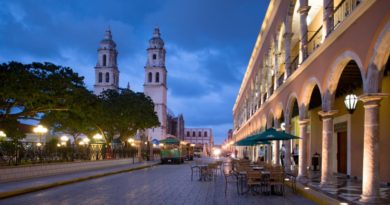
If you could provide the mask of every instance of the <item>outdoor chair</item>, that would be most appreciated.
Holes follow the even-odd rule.
[[[233,170],[228,170],[224,169],[223,172],[225,180],[225,197],[227,194],[228,184],[231,183],[235,183],[236,185],[237,192],[238,196],[240,194],[239,189],[239,183],[238,176],[233,173]]]
[[[247,171],[247,184],[248,188],[252,193],[256,192],[256,188],[261,188],[262,183],[261,182],[261,174],[259,172],[255,171]]]
[[[271,172],[270,176],[270,180],[269,184],[274,187],[274,191],[276,192],[277,191],[284,196],[284,173],[282,172]]]
[[[193,175],[196,174],[199,178],[200,174],[200,170],[199,166],[201,163],[202,162],[198,160],[194,160],[196,161],[191,165],[191,181],[193,181]]]

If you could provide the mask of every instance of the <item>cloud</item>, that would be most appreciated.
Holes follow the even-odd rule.
[[[187,1],[177,0],[162,1],[156,0],[145,1],[141,0],[119,1],[110,4],[105,0],[97,0],[92,3],[88,0],[71,1],[31,0],[0,1],[0,62],[15,60],[27,63],[34,61],[46,61],[72,68],[81,75],[85,76],[85,82],[88,88],[92,90],[95,78],[94,69],[97,59],[97,49],[106,29],[110,26],[119,52],[118,61],[120,72],[120,87],[126,87],[128,82],[134,91],[143,91],[144,73],[144,66],[146,62],[146,49],[154,27],[159,26],[167,48],[166,64],[168,72],[168,106],[176,113],[183,113],[188,126],[213,127],[215,136],[225,136],[228,128],[232,128],[232,108],[256,39],[268,1],[204,0]]]

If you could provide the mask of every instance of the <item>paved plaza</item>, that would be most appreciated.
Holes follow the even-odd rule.
[[[294,194],[287,188],[285,196],[269,196],[248,194],[239,196],[236,191],[234,185],[230,184],[227,196],[224,195],[224,180],[223,176],[219,176],[215,181],[202,182],[190,179],[190,164],[184,164],[182,165],[162,165],[140,170],[94,179],[50,189],[1,200],[0,204],[5,204],[9,205],[14,204],[116,204],[209,204],[265,204],[269,205],[274,204],[298,204],[302,205],[314,203],[306,199]]]

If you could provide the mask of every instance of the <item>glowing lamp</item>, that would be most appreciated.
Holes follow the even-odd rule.
[[[350,114],[352,114],[356,108],[356,106],[358,101],[358,97],[354,94],[348,94],[345,98],[344,102],[347,109]]]

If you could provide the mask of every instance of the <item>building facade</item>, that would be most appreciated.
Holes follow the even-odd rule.
[[[299,148],[298,179],[303,179],[307,177],[311,162],[311,157],[316,153],[321,154],[321,185],[328,185],[334,183],[334,172],[362,179],[362,191],[360,202],[377,202],[380,198],[379,184],[390,182],[390,165],[388,158],[390,151],[389,123],[390,119],[390,100],[387,96],[390,92],[390,67],[389,63],[390,45],[390,5],[388,1],[376,0],[293,0],[289,1],[271,0],[233,108],[234,127],[233,138],[237,141],[271,127],[284,130],[300,137],[300,140],[284,142],[274,142],[268,146],[268,160],[278,165],[279,147],[284,143],[286,147],[286,165],[292,164],[290,154],[295,146]],[[346,110],[346,104],[358,100],[354,112]]]
[[[168,114],[167,119],[167,133],[176,137],[177,138],[181,140],[184,140],[185,135],[184,130],[185,125],[184,118],[182,114],[180,114],[176,117],[175,117],[172,115]]]
[[[147,61],[145,66],[144,93],[152,99],[154,103],[155,109],[161,126],[157,127],[151,128],[146,131],[148,136],[150,140],[160,140],[165,138],[167,134],[167,71],[165,65],[165,56],[166,52],[164,46],[164,41],[162,40],[159,28],[155,28],[153,33],[153,37],[149,41],[149,46],[147,49]]]
[[[95,67],[95,75],[94,94],[99,95],[105,90],[111,89],[118,90],[119,86],[119,70],[117,64],[117,57],[118,53],[116,49],[116,44],[112,38],[111,30],[110,29],[105,32],[104,39],[100,43],[98,50],[98,59],[97,63]]]
[[[195,144],[195,147],[201,149],[206,149],[206,152],[209,153],[211,152],[211,148],[214,146],[214,142],[213,133],[211,128],[185,128],[184,130],[185,138],[184,136],[185,141],[186,141],[192,144]]]

